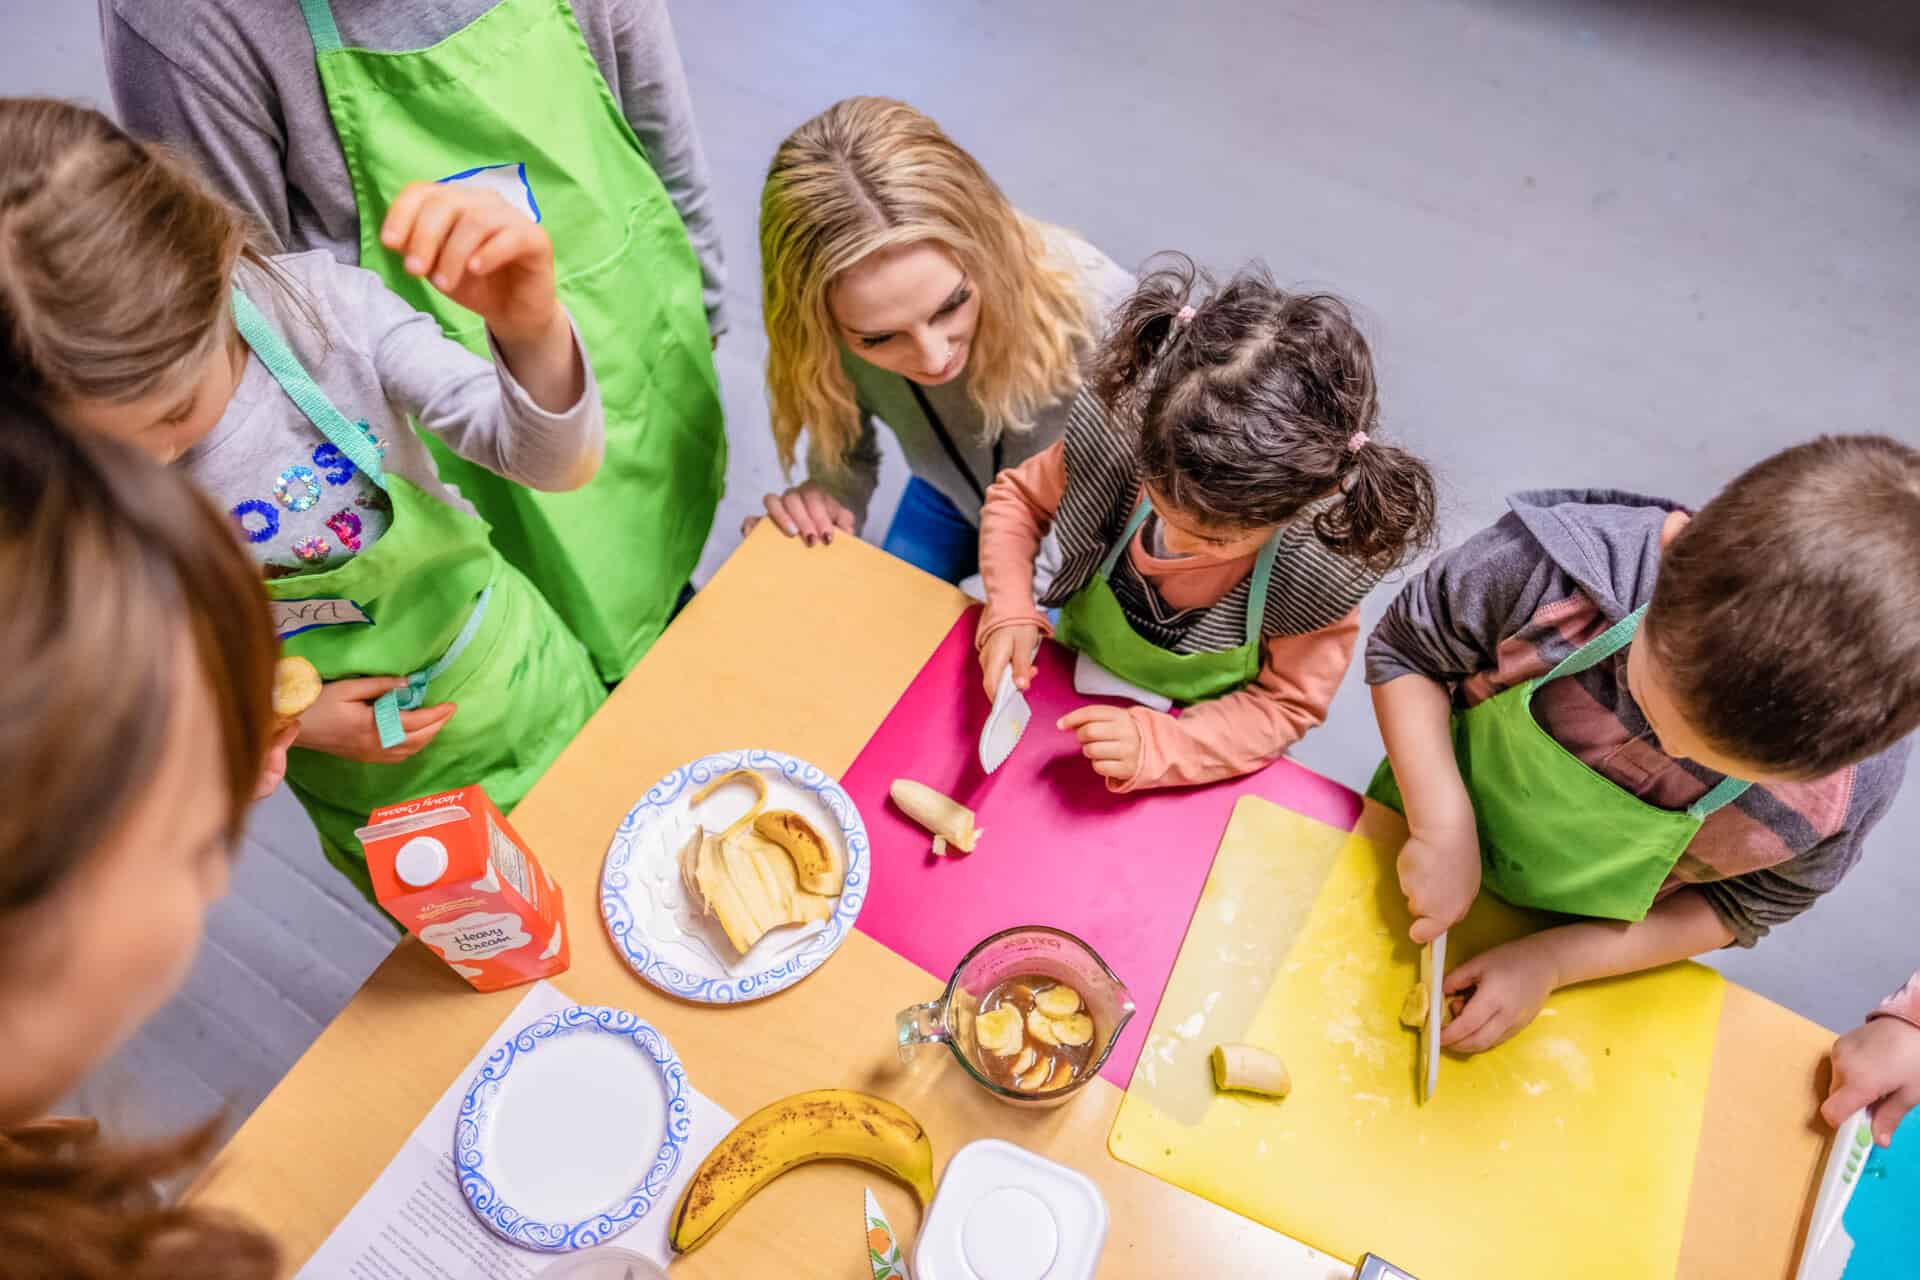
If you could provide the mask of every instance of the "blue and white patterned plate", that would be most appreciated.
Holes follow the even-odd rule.
[[[659,1203],[683,1157],[693,1126],[691,1098],[684,1067],[656,1028],[621,1009],[575,1005],[543,1017],[521,1029],[489,1055],[466,1091],[455,1127],[453,1157],[461,1192],[484,1224],[511,1244],[558,1253],[600,1244],[633,1226]]]
[[[762,998],[794,984],[818,967],[836,950],[853,926],[869,888],[870,862],[867,832],[855,804],[834,778],[811,764],[779,752],[753,749],[710,754],[671,772],[652,787],[623,820],[612,839],[603,868],[600,897],[601,915],[617,950],[640,977],[669,994],[704,1003],[739,1003]],[[693,813],[688,800],[711,779],[742,768],[755,770],[768,780],[768,808],[801,812],[826,838],[838,840],[846,855],[846,881],[831,918],[822,925],[787,927],[770,932],[744,957],[736,955],[716,922],[698,917],[689,905],[677,859],[697,820],[712,828],[723,826],[751,803],[743,786],[724,787]]]

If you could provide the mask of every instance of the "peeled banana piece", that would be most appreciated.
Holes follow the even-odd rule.
[[[1409,991],[1400,1010],[1400,1021],[1406,1027],[1417,1030],[1424,1027],[1429,1005],[1429,989],[1426,981],[1416,983]],[[1444,1027],[1457,1017],[1466,1004],[1466,995],[1457,993],[1443,999],[1441,1022]]]
[[[1211,1055],[1211,1064],[1217,1090],[1250,1092],[1278,1098],[1285,1097],[1291,1090],[1290,1076],[1279,1056],[1257,1046],[1235,1043],[1215,1045]]]
[[[316,702],[322,690],[322,680],[317,670],[309,660],[297,656],[287,656],[277,660],[273,673],[272,710],[281,727],[298,718]]]
[[[845,877],[845,862],[837,843],[824,836],[801,814],[787,810],[762,812],[753,822],[754,832],[784,849],[794,863],[800,888],[812,893],[835,897],[843,890]]]
[[[701,1162],[681,1195],[670,1226],[669,1242],[675,1253],[688,1253],[704,1244],[762,1187],[794,1167],[820,1159],[849,1160],[889,1174],[912,1190],[923,1209],[933,1197],[933,1151],[925,1131],[909,1113],[889,1101],[858,1092],[836,1089],[801,1093],[772,1104],[742,1120]]]
[[[900,778],[890,784],[890,795],[895,805],[905,814],[934,835],[933,852],[944,856],[949,845],[964,852],[972,852],[983,831],[975,826],[975,816],[972,810],[932,788],[913,780]]]

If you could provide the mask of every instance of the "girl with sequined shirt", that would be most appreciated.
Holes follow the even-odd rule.
[[[577,488],[596,473],[603,444],[602,406],[588,361],[555,289],[552,248],[544,232],[492,193],[422,183],[405,191],[390,208],[380,235],[414,273],[487,322],[491,363],[453,343],[369,273],[319,253],[265,257],[255,228],[162,149],[134,140],[96,111],[53,100],[0,98],[0,389],[38,405],[66,426],[120,438],[187,471],[221,508],[262,569],[285,648],[313,660],[329,684],[302,720],[287,779],[314,819],[329,858],[366,891],[364,858],[353,832],[375,805],[478,782],[509,809],[605,696],[586,654],[539,594],[488,546],[485,526],[440,474],[409,418],[461,456],[519,483],[553,492]]]
[[[1093,768],[1113,790],[1196,784],[1252,772],[1275,759],[1324,717],[1352,656],[1361,601],[1381,575],[1426,541],[1434,525],[1434,485],[1425,463],[1379,439],[1370,348],[1337,297],[1283,291],[1259,268],[1244,270],[1216,290],[1184,259],[1149,275],[1115,313],[1092,361],[1088,405],[1075,406],[1062,441],[1002,474],[986,494],[979,555],[988,600],[976,638],[989,697],[1008,668],[1021,688],[1032,678],[1031,654],[1050,627],[1042,606],[1060,606],[1058,639],[1113,676],[1189,708],[1178,717],[1147,707],[1085,706],[1063,718]],[[1036,601],[1033,565],[1042,535],[1050,530],[1060,541],[1062,568]]]

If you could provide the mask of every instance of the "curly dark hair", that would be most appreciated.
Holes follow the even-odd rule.
[[[1370,349],[1344,302],[1329,294],[1290,293],[1276,285],[1263,265],[1250,264],[1219,287],[1185,255],[1168,254],[1111,317],[1107,336],[1095,353],[1089,381],[1117,424],[1136,433],[1142,479],[1164,501],[1217,527],[1248,529],[1284,524],[1313,502],[1337,494],[1340,498],[1315,516],[1315,533],[1328,548],[1384,571],[1431,543],[1436,521],[1435,484],[1426,464],[1406,451],[1377,440],[1377,394]]]

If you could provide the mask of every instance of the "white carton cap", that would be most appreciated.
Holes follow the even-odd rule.
[[[1108,1212],[1098,1188],[1084,1175],[1010,1143],[986,1138],[963,1147],[949,1162],[916,1244],[913,1273],[918,1280],[1093,1280],[1108,1229]]]
[[[416,836],[405,843],[396,853],[394,866],[396,877],[411,887],[425,887],[436,883],[445,873],[449,864],[449,854],[445,845],[437,839],[429,836]]]

